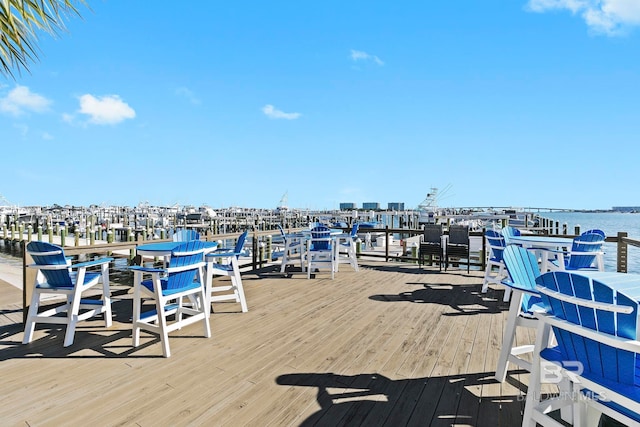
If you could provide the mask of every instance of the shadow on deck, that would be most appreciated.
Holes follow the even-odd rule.
[[[127,286],[116,289],[113,305],[114,323],[108,330],[99,318],[79,325],[73,346],[62,348],[63,328],[37,327],[33,343],[22,346],[22,325],[16,322],[20,302],[6,296],[12,291],[0,284],[0,311],[7,313],[0,327],[0,368],[5,392],[0,417],[7,425],[56,425],[60,423],[106,425],[175,425],[368,426],[433,425],[520,426],[528,373],[510,371],[509,380],[501,385],[493,379],[507,310],[500,288],[481,295],[482,272],[451,269],[448,273],[407,263],[391,264],[364,261],[358,273],[343,265],[333,281],[326,273],[309,280],[299,272],[285,278],[272,267],[242,275],[250,311],[242,314],[235,303],[216,303],[211,318],[213,338],[202,338],[199,325],[191,325],[170,335],[172,358],[164,359],[156,336],[142,333],[141,347],[131,347],[131,292]],[[517,341],[532,339],[524,332]]]

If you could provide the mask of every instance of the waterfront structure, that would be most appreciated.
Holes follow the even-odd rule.
[[[404,211],[405,209],[405,203],[403,202],[389,202],[388,205],[387,209],[391,211]]]
[[[613,208],[612,206],[612,211],[617,212],[632,213],[636,213],[640,212],[640,206],[614,206]]]
[[[341,211],[348,210],[352,210],[356,209],[356,203],[348,202],[343,202],[339,204],[339,208]]]
[[[362,209],[365,210],[380,210],[380,203],[376,202],[364,202],[362,206]]]

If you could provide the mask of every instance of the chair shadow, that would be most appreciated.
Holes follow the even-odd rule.
[[[296,373],[280,375],[276,380],[277,385],[300,387],[317,387],[316,399],[320,409],[296,425],[304,427],[319,425],[364,425],[368,426],[397,425],[473,425],[477,426],[520,425],[522,421],[523,401],[524,393],[509,395],[486,395],[484,391],[480,394],[480,386],[497,383],[494,378],[494,372],[479,373],[392,380],[380,374],[372,373],[353,375],[340,375],[332,373]]]
[[[407,283],[411,285],[420,285],[424,287],[411,291],[402,292],[398,294],[379,294],[370,296],[369,298],[376,301],[387,302],[398,302],[425,303],[446,305],[455,310],[455,312],[442,314],[445,316],[472,315],[482,313],[497,313],[509,310],[508,304],[502,302],[503,291],[491,289],[485,294],[481,294],[479,285],[465,285],[446,283]]]
[[[64,348],[63,343],[66,329],[66,325],[36,324],[36,331],[44,331],[44,335],[36,334],[41,338],[37,338],[28,344],[22,344],[22,336],[25,326],[21,323],[16,323],[0,327],[0,361],[24,358],[134,358],[163,358],[162,354],[154,355],[142,355],[138,354],[142,349],[155,345],[160,341],[158,336],[150,333],[142,333],[140,345],[134,348],[132,344],[132,331],[131,327],[132,307],[130,299],[126,298],[120,299],[116,297],[112,301],[112,327],[105,329],[103,317],[100,316],[77,325],[73,345]],[[191,338],[187,336],[178,336],[171,339]]]

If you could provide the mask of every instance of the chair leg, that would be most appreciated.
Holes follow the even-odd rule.
[[[237,259],[234,256],[231,261],[233,270],[231,278],[234,289],[236,296],[237,302],[240,302],[241,306],[242,312],[247,312],[248,310],[246,299],[243,287]]]
[[[102,264],[102,277],[103,295],[102,300],[103,306],[102,310],[104,314],[105,321],[105,325],[107,328],[112,326],[112,314],[111,299],[110,290],[109,273],[108,264]]]
[[[140,340],[140,327],[139,325],[141,309],[141,304],[140,287],[139,282],[141,277],[139,272],[134,272],[134,291],[133,302],[132,325],[132,343],[133,347],[139,346]]]
[[[156,308],[158,315],[158,319],[159,333],[162,346],[163,350],[163,354],[165,358],[170,357],[169,336],[168,338],[167,323],[166,314],[164,309],[165,301],[156,300]]]
[[[67,316],[67,323],[64,343],[63,346],[67,347],[73,344],[75,331],[78,320],[81,298],[81,288],[78,284],[76,287],[76,292],[74,292],[73,297],[68,309]]]
[[[23,344],[31,342],[35,327],[35,318],[38,314],[40,294],[37,290],[34,290],[33,293],[30,306],[28,313],[24,331]]]
[[[209,319],[209,311],[206,305],[207,298],[206,298],[204,285],[202,286],[198,295],[200,302],[199,306],[203,314],[204,330],[204,335],[207,339],[211,337],[211,331]]]
[[[517,326],[517,322],[522,299],[522,292],[516,292],[516,295],[512,298],[509,310],[499,358],[496,370],[495,379],[500,382],[504,382],[506,378],[509,358],[512,350]]]

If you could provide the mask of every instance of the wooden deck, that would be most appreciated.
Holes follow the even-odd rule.
[[[114,325],[107,330],[100,319],[82,324],[76,333],[74,346],[62,348],[63,329],[37,327],[33,343],[22,346],[21,291],[0,282],[0,377],[2,381],[1,425],[5,426],[114,425],[158,426],[165,425],[265,426],[431,426],[520,426],[527,374],[511,371],[507,382],[499,384],[493,378],[507,312],[501,290],[492,289],[485,295],[479,294],[483,273],[454,269],[439,274],[437,267],[418,268],[415,264],[363,262],[360,273],[343,266],[333,282],[325,272],[310,280],[299,274],[287,279],[269,269],[243,276],[250,312],[240,313],[238,304],[216,302],[211,319],[213,338],[203,339],[201,325],[192,325],[170,335],[171,358],[163,359],[159,340],[143,331],[142,347],[131,348],[131,295],[127,286],[114,288]],[[532,339],[523,330],[518,343]]]

